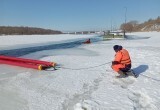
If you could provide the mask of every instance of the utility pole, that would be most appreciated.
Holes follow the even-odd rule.
[[[112,18],[111,21],[111,31],[110,32],[114,31],[112,29]]]
[[[126,28],[125,30],[126,24],[126,19],[127,21],[126,17],[127,11],[127,7],[123,7],[125,8],[125,15],[124,28],[124,38],[125,36]]]

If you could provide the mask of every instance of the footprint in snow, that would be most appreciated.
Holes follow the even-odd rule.
[[[133,109],[136,110],[159,110],[157,108],[153,103],[152,99],[143,91],[144,92],[131,92],[133,93],[128,96],[128,97],[133,103]]]
[[[84,100],[80,103],[75,104],[74,109],[75,110],[100,110],[99,105],[99,103],[95,101],[89,100]]]
[[[129,85],[133,84],[136,80],[134,77],[130,76],[127,77],[121,78],[115,77],[114,79],[113,77],[113,82],[111,82],[115,85],[121,85],[119,86],[126,89],[127,88],[128,88]]]

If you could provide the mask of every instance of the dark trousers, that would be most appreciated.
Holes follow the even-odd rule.
[[[127,64],[129,65],[125,65],[125,68],[120,68],[121,71],[126,72],[130,70],[131,68],[131,64]]]

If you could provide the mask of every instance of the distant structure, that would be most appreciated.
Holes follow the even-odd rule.
[[[123,30],[118,30],[116,31],[107,31],[103,36],[103,40],[113,39],[117,38],[115,39],[119,38],[117,39],[123,39],[124,37],[124,35]]]
[[[99,34],[104,35],[106,31],[76,31],[74,32],[66,32],[63,34],[75,34],[77,35],[82,34],[80,35],[87,34]]]

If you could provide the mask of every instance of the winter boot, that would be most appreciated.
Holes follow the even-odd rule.
[[[136,74],[132,69],[126,72],[126,74],[128,74],[130,76],[134,76],[136,78],[140,75]]]
[[[119,76],[116,77],[120,78],[124,78],[128,76],[126,73],[120,70],[118,72]]]

